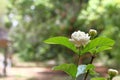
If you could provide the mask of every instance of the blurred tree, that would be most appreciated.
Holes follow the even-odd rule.
[[[0,1],[0,9],[1,7],[0,12],[0,27],[3,27],[4,26],[3,22],[4,24],[4,16],[6,11],[6,7],[7,3],[6,0],[2,0],[4,1]]]
[[[81,26],[85,28],[83,29],[88,29],[93,28],[97,29],[100,34],[100,35],[110,37],[116,41],[116,43],[114,47],[111,51],[112,52],[106,52],[107,54],[103,54],[105,55],[101,57],[104,57],[106,55],[107,55],[107,56],[109,60],[104,60],[106,61],[105,64],[112,64],[112,66],[116,66],[120,66],[119,62],[119,58],[120,54],[119,55],[120,49],[119,50],[120,45],[117,43],[120,43],[120,21],[119,23],[120,17],[120,0],[113,0],[115,1],[111,0],[89,0],[88,6],[79,13],[79,17],[77,19],[77,24],[81,25]],[[113,64],[114,62],[114,65]]]
[[[101,35],[110,37],[115,40],[116,40],[116,43],[120,43],[120,31],[119,33],[120,25],[119,21],[120,19],[120,0],[70,0],[9,0],[7,15],[5,19],[6,21],[6,27],[10,29],[10,33],[12,38],[14,42],[15,51],[21,55],[23,59],[28,60],[43,60],[55,58],[61,58],[61,55],[64,60],[67,58],[71,59],[72,55],[72,52],[71,52],[65,48],[59,47],[55,45],[54,46],[50,46],[43,43],[43,41],[49,37],[56,36],[67,36],[69,37],[72,32],[79,29],[82,30],[86,31],[86,32],[91,28],[97,29],[99,34]],[[115,45],[111,52],[105,52],[108,53],[104,55],[106,55],[114,61],[114,60],[119,62],[119,59],[118,61],[120,55],[119,44],[116,44]],[[71,54],[66,54],[66,53],[70,53]],[[107,59],[107,63],[109,63]],[[65,57],[62,56],[64,55]]]
[[[64,1],[58,0],[9,0],[8,11],[7,10],[6,23],[6,27],[10,29],[10,34],[14,42],[13,46],[15,47],[15,51],[18,53],[20,53],[21,57],[26,60],[44,60],[54,58],[61,58],[60,56],[64,55],[63,59],[71,57],[68,55],[73,55],[71,54],[65,54],[67,53],[65,49],[65,48],[60,47],[56,46],[52,46],[52,47],[43,43],[43,41],[49,37],[56,36],[61,35],[59,36],[65,35],[63,36],[68,36],[70,33],[74,31],[74,25],[77,18],[77,16],[81,8],[84,7],[87,0],[65,0]]]

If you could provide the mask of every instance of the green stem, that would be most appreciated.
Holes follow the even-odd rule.
[[[77,66],[79,66],[80,54],[78,58]]]
[[[84,79],[83,77],[83,80],[86,80],[89,73],[89,70],[87,70],[87,74],[86,72]],[[91,59],[90,63],[91,65],[93,61],[95,57],[96,56],[92,56]]]
[[[80,47],[78,48],[79,54],[77,64],[77,66],[79,66],[80,54]]]
[[[110,76],[109,80],[112,80],[113,78],[114,77]]]
[[[80,56],[80,47],[78,47],[78,55],[79,53],[77,63],[77,68],[79,66]],[[77,80],[77,79],[78,78],[74,79]]]
[[[109,77],[109,78],[106,79],[108,80],[112,80],[113,77]]]

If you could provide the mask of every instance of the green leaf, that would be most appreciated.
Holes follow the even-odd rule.
[[[76,76],[77,70],[77,66],[74,64],[61,64],[63,65],[56,66],[52,69],[55,70],[61,70],[65,72],[69,75],[75,78]]]
[[[77,69],[77,72],[76,77],[78,77],[80,75],[85,73],[86,71],[86,69],[87,65],[79,65]]]
[[[102,77],[99,77],[95,78],[90,79],[92,80],[107,80],[107,79]]]
[[[86,71],[89,70],[89,73],[92,75],[98,74],[95,72],[95,66],[92,64],[88,64],[86,68]]]
[[[96,38],[90,41],[81,52],[83,54],[87,52],[94,53],[92,54],[96,53],[106,50],[111,49],[115,42],[114,41],[114,40],[104,37],[99,37],[97,38]]]
[[[54,38],[50,38],[44,41],[45,43],[50,44],[59,44],[64,46],[70,49],[76,53],[78,53],[78,51],[73,43],[70,42],[68,38],[64,37],[52,37]]]
[[[86,70],[94,70],[95,68],[96,67],[92,64],[88,64],[86,68]]]

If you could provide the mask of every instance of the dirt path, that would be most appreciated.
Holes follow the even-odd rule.
[[[7,75],[9,76],[5,77],[0,77],[0,80],[64,80],[63,78],[67,76],[63,73],[61,72],[52,71],[51,68],[46,67],[44,65],[43,63],[26,62],[22,62],[18,60],[20,59],[17,57],[16,57],[12,60],[14,60],[14,63],[16,67],[8,68],[7,71]],[[3,62],[4,58],[3,59],[3,54],[0,54],[0,74],[1,76],[3,66]],[[35,67],[37,66],[39,66],[41,67]],[[44,66],[44,67],[42,67],[40,66]]]
[[[32,67],[21,67],[23,68],[20,67],[18,68],[13,68],[9,69],[8,73],[8,77],[4,78],[0,78],[0,80],[63,80],[63,79],[66,75],[64,73],[60,72],[55,72],[51,71],[51,69],[50,68],[46,68]]]
[[[53,71],[52,72],[51,68],[39,67],[14,67],[9,69],[8,70],[8,76],[6,78],[0,77],[0,80],[69,80],[65,78],[68,76],[65,74],[66,73]],[[101,72],[103,76],[104,75],[105,77],[106,73],[107,72],[103,72],[106,71],[106,68],[97,67],[99,68],[95,69],[98,71],[96,72]],[[115,77],[117,78],[113,80],[119,80],[120,78],[120,77]]]

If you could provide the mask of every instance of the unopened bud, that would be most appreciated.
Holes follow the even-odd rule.
[[[114,77],[117,75],[118,75],[118,71],[114,69],[109,69],[108,72],[109,76]]]
[[[91,37],[95,37],[97,35],[97,31],[95,29],[91,29],[89,30],[89,34]]]

